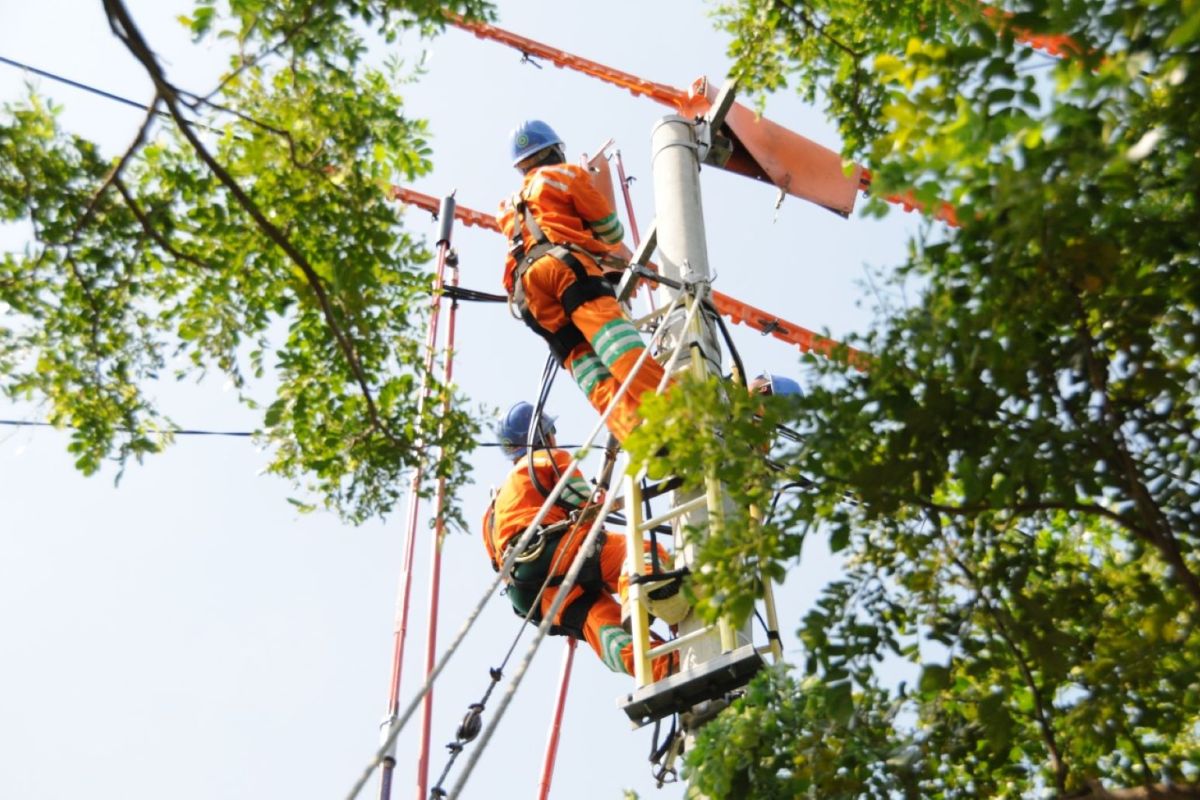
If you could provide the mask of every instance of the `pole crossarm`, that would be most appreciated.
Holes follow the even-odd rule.
[[[844,161],[839,153],[777,123],[738,103],[731,103],[719,129],[730,139],[731,149],[726,158],[714,165],[775,186],[779,191],[819,205],[844,217],[852,213],[857,192],[871,190],[871,175],[866,167]],[[486,23],[448,15],[450,23],[483,39],[488,39],[516,49],[525,56],[543,58],[560,67],[574,70],[673,108],[683,116],[693,118],[707,114],[720,96],[705,77],[700,77],[686,90],[647,80]],[[942,200],[930,210],[911,191],[883,196],[884,200],[907,211],[930,211],[935,218],[953,226],[958,224],[954,208]],[[1032,39],[1017,31],[1017,38],[1032,44]]]
[[[846,351],[848,364],[861,369],[868,360],[867,354],[853,348],[846,347],[837,341],[745,302],[715,290],[710,293],[711,301],[718,311],[736,324],[740,323],[779,340],[795,346],[802,352],[813,352],[830,357],[842,347]],[[400,186],[392,186],[392,197],[402,202],[436,214],[440,206],[439,198]],[[457,204],[454,211],[456,218],[464,224],[498,232],[502,231],[494,216]],[[643,253],[646,244],[652,251],[655,241],[653,226],[645,235],[638,253]]]
[[[560,68],[567,68],[592,76],[612,85],[626,89],[636,96],[643,96],[673,108],[685,108],[690,100],[689,93],[669,85],[646,80],[634,75],[564,51],[483,22],[467,20],[459,16],[449,15],[450,23],[481,38],[492,40],[516,49],[526,58],[541,58]]]

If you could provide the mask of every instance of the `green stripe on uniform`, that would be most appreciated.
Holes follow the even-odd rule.
[[[583,478],[573,477],[568,479],[566,486],[564,487],[563,500],[572,505],[579,506],[586,503],[591,494],[591,487]],[[567,497],[568,492],[574,497]]]
[[[609,227],[618,222],[615,210],[614,212],[599,220],[589,222],[588,224],[593,230],[597,230]]]
[[[611,244],[619,243],[624,237],[624,230],[622,225],[618,222],[613,230],[608,233],[597,233],[597,238],[606,243]]]
[[[576,359],[573,363],[571,368],[572,376],[586,395],[590,396],[592,390],[600,380],[612,377],[602,361],[595,355],[589,354]]]
[[[640,349],[645,347],[640,337],[628,340],[618,346],[615,345],[607,351],[605,356],[609,364],[615,363],[621,356],[630,351]]]
[[[632,642],[632,637],[619,626],[610,625],[602,627],[599,634],[601,655],[603,662],[613,671],[628,674],[621,656],[621,651]]]
[[[638,335],[636,329],[624,318],[618,317],[608,322],[600,328],[590,342],[594,350],[599,354],[602,349],[607,346],[608,342],[618,336],[624,337],[630,334]]]
[[[615,212],[600,220],[588,223],[594,234],[598,238],[607,243],[611,243],[622,240],[624,233],[623,227]]]
[[[623,319],[616,319],[603,326],[591,342],[592,346],[606,366],[610,368],[619,356],[630,350],[643,346],[641,336],[631,324]]]

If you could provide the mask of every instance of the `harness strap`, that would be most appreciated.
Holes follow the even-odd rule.
[[[588,274],[584,264],[566,246],[546,243],[535,246],[524,259],[519,262],[513,274],[513,301],[519,312],[522,320],[529,328],[546,341],[560,366],[564,365],[571,351],[587,340],[569,318],[583,303],[602,297],[616,297],[612,285],[602,277]],[[529,308],[522,280],[524,273],[541,259],[547,257],[554,258],[569,267],[576,280],[565,289],[560,299],[568,321],[556,330],[550,330],[539,324]]]
[[[541,556],[534,562],[516,565],[512,574],[508,594],[514,613],[522,617],[529,613],[544,582],[549,587],[561,586],[565,578],[564,574],[551,576],[547,581],[547,574],[552,564],[559,542],[568,529],[564,529],[545,536],[545,548]],[[582,594],[560,612],[560,622],[551,626],[549,631],[550,635],[566,635],[582,639],[584,623],[592,606],[605,590],[601,574],[599,553],[605,541],[605,534],[602,530],[597,539],[594,551],[586,557],[576,584],[582,589]],[[540,604],[529,617],[537,624],[542,621]]]

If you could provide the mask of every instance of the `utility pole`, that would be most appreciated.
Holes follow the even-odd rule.
[[[678,625],[678,636],[670,642],[650,647],[641,533],[670,520],[675,538],[675,568],[697,569],[697,547],[689,538],[689,529],[718,531],[729,509],[727,494],[715,475],[706,475],[702,488],[674,491],[669,510],[649,520],[642,519],[642,492],[635,476],[627,476],[625,490],[628,534],[627,569],[631,576],[629,594],[632,613],[630,627],[634,643],[636,690],[619,702],[636,727],[678,712],[689,746],[699,728],[725,707],[728,693],[744,685],[762,665],[762,659],[751,640],[749,623],[737,629],[725,618],[710,626],[690,612]],[[733,100],[732,83],[721,90],[707,116],[696,120],[673,114],[658,121],[652,131],[652,164],[656,217],[653,243],[648,236],[635,260],[641,263],[651,249],[657,247],[663,304],[668,305],[676,291],[688,294],[687,310],[678,309],[662,320],[665,348],[681,355],[671,376],[678,378],[686,374],[699,379],[722,375],[720,343],[709,310],[709,267],[699,177],[701,164],[718,162],[730,152],[717,132]],[[650,684],[652,658],[673,650],[679,653],[679,672]],[[697,435],[714,435],[715,431],[697,431]]]

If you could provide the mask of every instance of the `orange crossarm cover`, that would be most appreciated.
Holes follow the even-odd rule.
[[[679,107],[687,103],[688,97],[686,92],[668,85],[645,80],[636,76],[572,54],[486,23],[466,20],[450,14],[450,22],[458,27],[471,32],[480,38],[493,40],[517,49],[524,55],[542,58],[561,68],[568,68],[590,75],[608,83],[628,89],[634,95],[647,97],[668,106]]]
[[[853,210],[857,189],[867,190],[870,185],[869,172],[864,168],[854,164],[847,173],[840,154],[763,117],[735,102],[726,119],[724,129],[733,139],[734,150],[724,169],[771,183],[786,193],[817,204],[847,217]],[[559,67],[573,69],[674,108],[686,117],[704,114],[717,94],[705,78],[698,78],[687,91],[645,79],[569,53],[489,24],[449,15],[450,23],[483,39],[489,39],[514,48],[526,55],[544,58]],[[883,198],[888,202],[902,206],[907,211],[924,208],[909,195],[894,195]],[[935,216],[955,225],[953,208],[944,204]]]
[[[391,188],[391,196],[403,203],[421,208],[436,215],[440,208],[440,200],[432,196],[403,187],[394,185]],[[489,229],[499,233],[501,229],[495,217],[460,205],[456,204],[455,217],[467,225]]]
[[[1081,54],[1085,51],[1069,34],[1035,33],[1026,29],[1013,27],[1011,32],[1017,40],[1055,57],[1063,58]],[[999,26],[1004,27],[1007,20],[1012,18],[1012,13],[990,6],[984,2],[979,5],[985,17],[997,22]]]
[[[830,357],[842,345],[835,340],[821,335],[724,294],[714,290],[711,294],[713,303],[719,312],[735,323],[742,323],[761,332],[795,345],[803,352],[813,352]],[[866,354],[853,348],[847,348],[847,363],[858,369],[865,369],[868,360]]]
[[[816,352],[828,356],[839,346],[838,342],[719,292],[712,291],[712,300],[719,312],[735,323],[745,324],[754,329],[796,346],[803,352]],[[441,205],[438,198],[400,186],[392,186],[391,195],[404,203],[421,208],[435,214]],[[500,226],[493,216],[456,204],[455,216],[466,225],[480,227],[500,232]],[[850,347],[848,357],[850,365],[860,369],[865,367],[866,355]]]

